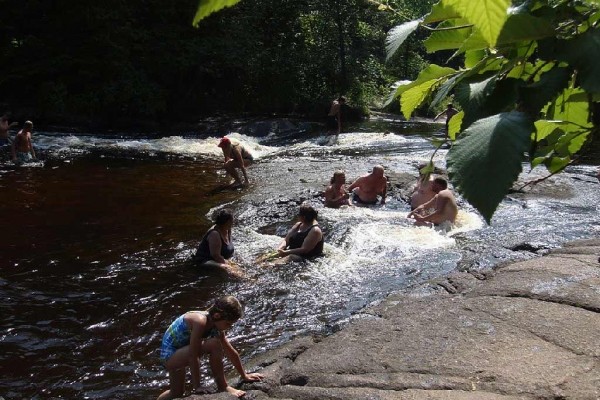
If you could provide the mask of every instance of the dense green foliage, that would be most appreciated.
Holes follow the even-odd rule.
[[[29,0],[4,0],[0,36],[0,112],[10,108],[17,117],[34,119],[38,123],[63,123],[110,127],[121,126],[144,127],[143,121],[160,122],[165,126],[217,113],[309,113],[324,115],[332,98],[343,92],[353,105],[366,106],[386,91],[393,74],[414,77],[422,63],[423,48],[416,40],[407,45],[400,62],[385,66],[385,33],[392,25],[393,16],[379,11],[364,0],[201,0],[183,0],[168,2],[156,0],[100,1],[61,0],[55,1]],[[410,15],[422,12],[420,4]]]
[[[576,160],[578,152],[598,134],[598,103],[600,99],[600,1],[531,0],[511,5],[510,0],[441,0],[422,18],[405,22],[391,30],[388,36],[388,52],[393,53],[412,32],[427,31],[429,35],[424,44],[429,52],[453,50],[452,59],[461,59],[463,64],[459,69],[432,64],[423,69],[415,81],[397,83],[394,93],[400,100],[401,110],[407,119],[426,101],[435,106],[451,94],[463,110],[450,121],[449,138],[455,141],[448,155],[448,171],[453,184],[469,202],[479,210],[488,222],[502,199],[514,183],[522,169],[522,162],[528,159],[532,167],[543,164],[551,174],[557,173]]]

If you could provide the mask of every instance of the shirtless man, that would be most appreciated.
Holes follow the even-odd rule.
[[[18,123],[17,122],[9,123],[9,114],[5,114],[0,117],[0,146],[8,145],[12,142],[10,142],[9,133],[9,129],[14,126],[18,125]]]
[[[384,174],[384,168],[380,165],[374,166],[372,172],[359,178],[348,187],[348,191],[353,193],[353,201],[359,204],[364,204],[373,205],[377,203],[377,196],[380,195],[382,196],[380,204],[384,205],[387,191],[387,179]]]
[[[15,137],[11,148],[12,152],[12,156],[13,162],[17,163],[21,163],[30,161],[35,160],[36,157],[35,152],[31,143],[31,132],[33,128],[33,123],[30,121],[26,121],[23,126],[23,129],[19,131]]]
[[[454,223],[458,213],[458,209],[454,195],[447,187],[448,185],[445,179],[439,177],[434,179],[433,189],[436,194],[430,201],[419,206],[409,213],[407,217],[409,218],[413,218],[419,223],[431,223],[438,225],[447,221]],[[426,215],[421,214],[429,209],[433,209],[434,211]]]
[[[247,174],[246,167],[250,165],[253,160],[253,157],[249,151],[239,142],[223,136],[218,145],[222,149],[225,161],[224,162],[224,166],[228,174],[232,176],[235,180],[234,185],[242,186],[242,183],[236,168],[241,169],[244,179],[243,186],[248,186],[249,182]]]
[[[342,111],[342,106],[345,104],[346,100],[344,96],[340,96],[339,98],[333,101],[330,110],[328,114],[328,126],[331,132],[337,130],[337,134],[340,134],[342,129],[342,119],[341,115]]]
[[[349,205],[349,194],[345,188],[345,173],[339,170],[334,172],[334,174],[330,181],[331,184],[328,186],[325,192],[325,206],[332,208],[338,208],[343,205]]]

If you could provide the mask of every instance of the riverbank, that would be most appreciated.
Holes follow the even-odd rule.
[[[324,338],[299,338],[280,348],[261,355],[247,363],[247,368],[267,375],[263,383],[241,385],[255,399],[450,399],[463,400],[556,399],[600,399],[600,342],[597,337],[600,320],[600,239],[573,241],[540,257],[499,266],[486,273],[457,272],[389,296],[379,304],[362,310],[342,330]],[[229,395],[220,393],[203,396],[191,396],[190,399],[229,399]]]

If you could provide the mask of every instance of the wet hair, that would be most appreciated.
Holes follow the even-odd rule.
[[[447,108],[452,108],[453,106],[452,102],[451,104],[450,102],[447,106]]]
[[[298,215],[302,217],[307,221],[313,221],[317,219],[318,213],[312,206],[308,205],[301,205],[299,209]]]
[[[448,185],[447,181],[444,178],[438,177],[434,179],[434,183],[440,186],[443,190],[446,189],[447,189]]]
[[[330,181],[331,184],[334,184],[337,177],[341,175],[345,175],[345,172],[341,170],[338,170],[334,172],[333,176]]]
[[[28,120],[27,122],[26,120],[23,126],[23,128],[29,128],[29,129],[33,128],[33,124],[32,122]]]
[[[217,313],[221,314],[219,320],[224,320],[234,322],[240,319],[243,315],[242,306],[238,299],[233,296],[227,295],[216,299],[212,306],[208,310],[209,315],[212,317]]]
[[[225,208],[218,211],[214,219],[215,224],[220,226],[224,224],[233,219],[233,212],[229,209]]]
[[[346,100],[345,96],[339,96],[338,101],[341,102],[346,102]]]

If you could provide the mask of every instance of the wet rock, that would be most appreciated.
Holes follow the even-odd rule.
[[[470,400],[533,399],[600,399],[600,343],[597,339],[597,328],[600,324],[600,269],[597,262],[600,240],[578,242],[563,247],[568,251],[504,265],[482,276],[459,272],[414,288],[393,294],[379,304],[363,310],[371,318],[354,318],[344,329],[318,341],[307,338],[297,339],[283,347],[259,356],[248,364],[260,368],[268,377],[260,391],[251,390],[249,394],[258,399],[458,399]]]

